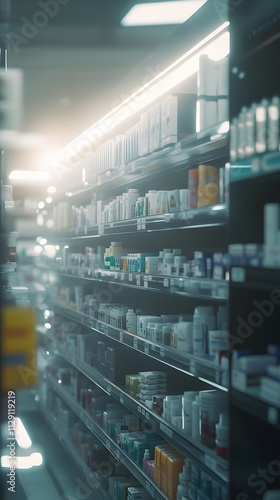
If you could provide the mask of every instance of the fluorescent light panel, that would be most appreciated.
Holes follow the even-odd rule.
[[[82,156],[87,153],[89,146],[109,132],[125,121],[141,111],[153,102],[157,100],[181,83],[197,72],[200,55],[206,54],[215,61],[219,60],[227,56],[230,50],[230,40],[228,28],[230,22],[225,22],[198,43],[173,63],[126,99],[110,112],[78,136],[54,157],[51,165],[55,172],[58,165],[66,165],[78,156],[80,162]]]
[[[28,449],[32,447],[32,442],[27,431],[20,418],[16,417],[15,420],[15,435],[17,442],[20,447],[24,449]]]
[[[129,26],[166,25],[179,24],[183,23],[193,15],[207,0],[181,0],[177,1],[156,2],[148,3],[142,3],[134,5],[121,21],[122,26]]]
[[[1,466],[4,468],[10,468],[12,464],[16,469],[30,469],[37,466],[37,467],[43,464],[43,457],[41,453],[36,452],[28,456],[15,456],[13,461],[10,456],[6,455],[1,456]]]

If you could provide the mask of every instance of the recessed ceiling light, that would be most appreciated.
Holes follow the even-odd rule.
[[[148,3],[141,3],[134,5],[121,21],[122,26],[134,26],[157,25],[166,25],[179,24],[183,23],[195,13],[207,0],[179,0],[175,1],[156,2]]]

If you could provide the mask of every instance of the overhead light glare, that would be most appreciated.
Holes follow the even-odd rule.
[[[19,170],[13,170],[9,175],[9,179],[12,181],[18,181],[39,182],[44,182],[48,180],[50,176],[49,172],[43,171],[39,171]]]
[[[1,456],[1,466],[4,468],[11,468],[11,465],[17,469],[30,469],[34,467],[37,467],[43,464],[43,457],[41,453],[37,453],[33,453],[29,456],[16,456],[13,458],[9,457],[11,456],[5,455]]]
[[[98,140],[124,122],[147,107],[152,103],[158,100],[197,72],[199,64],[199,59],[202,54],[206,54],[211,58],[217,61],[224,58],[229,54],[230,48],[229,29],[228,31],[229,22],[226,21],[190,49],[155,77],[123,101],[105,116],[83,132],[72,141],[66,145],[64,149],[58,152],[56,159],[50,167],[57,173],[59,173],[62,165],[67,165],[71,158],[77,158],[76,162],[81,161],[82,157],[87,154],[88,148]],[[66,192],[66,196],[71,196],[72,192]]]
[[[146,3],[141,3],[134,5],[121,21],[121,24],[126,27],[131,26],[165,25],[179,24],[183,23],[193,15],[207,0],[181,0],[177,1],[170,1]]]
[[[20,418],[16,417],[15,418],[15,435],[17,442],[20,447],[24,449],[28,449],[32,447],[32,442],[27,431]]]

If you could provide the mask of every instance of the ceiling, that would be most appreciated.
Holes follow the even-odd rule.
[[[24,82],[23,98],[22,131],[43,134],[44,142],[39,146],[28,151],[7,152],[5,159],[6,174],[13,169],[44,169],[47,158],[75,137],[113,107],[115,101],[124,98],[121,81],[164,40],[172,34],[177,27],[173,26],[127,28],[120,25],[120,21],[136,1],[117,0],[11,0],[10,45],[8,56],[8,68],[19,68],[23,70]],[[41,190],[21,187],[14,187],[14,196],[18,198],[39,196]],[[43,11],[42,4],[55,8],[56,13],[42,17],[39,13]],[[37,29],[35,23],[46,24]]]

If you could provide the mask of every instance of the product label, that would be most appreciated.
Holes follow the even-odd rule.
[[[138,341],[135,337],[133,340],[133,347],[136,349],[138,349]]]
[[[144,347],[144,351],[147,355],[149,352],[149,344],[146,343]]]

